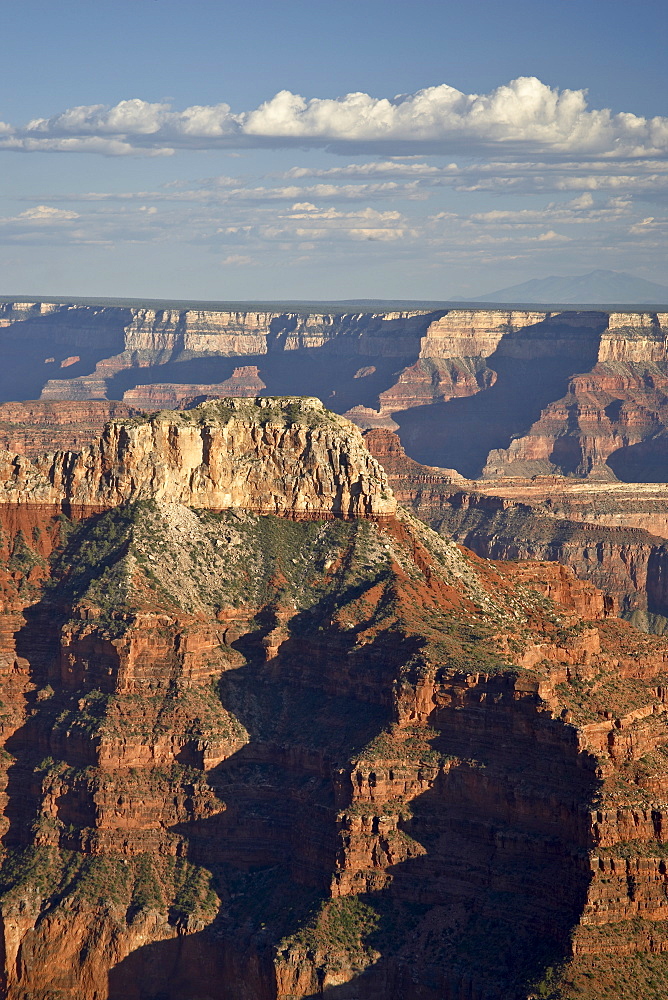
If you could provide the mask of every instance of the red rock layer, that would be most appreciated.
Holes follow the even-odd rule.
[[[366,432],[364,441],[386,470],[395,496],[425,522],[486,558],[551,560],[569,567],[580,579],[591,581],[608,596],[616,613],[631,617],[642,627],[648,627],[647,615],[668,616],[668,552],[665,538],[635,526],[639,523],[665,530],[665,487],[645,488],[639,500],[637,492],[614,483],[576,486],[573,482],[544,477],[534,480],[509,480],[486,484],[467,483],[451,471],[421,466],[407,457],[396,435],[377,429]]]
[[[566,396],[550,404],[527,433],[511,442],[508,448],[490,454],[484,474],[489,477],[538,474],[554,471],[582,476],[609,474],[609,468],[622,480],[636,482],[665,482],[665,451],[664,430],[668,416],[666,393],[668,386],[668,365],[665,360],[648,362],[610,360],[597,364],[591,372],[571,378]]]
[[[77,451],[99,437],[106,423],[111,420],[136,417],[142,412],[137,408],[120,402],[101,400],[58,402],[32,401],[18,403],[0,403],[0,449],[33,457],[44,451]]]
[[[198,397],[216,398],[229,396],[240,397],[258,397],[266,387],[259,375],[258,366],[242,366],[234,369],[231,378],[216,384],[167,384],[139,385],[123,394],[124,403],[139,407],[145,410],[155,410],[173,408],[182,408]]]
[[[464,556],[416,522],[303,525],[228,513],[217,520],[171,505],[139,509],[127,540],[96,551],[119,527],[113,511],[74,528],[65,560],[54,563],[58,590],[21,590],[26,574],[12,569],[3,586],[16,602],[5,620],[5,848],[24,859],[20,870],[5,867],[0,909],[7,1000],[53,994],[75,1000],[136,1000],[145,995],[286,1000],[329,990],[342,998],[516,998],[549,959],[536,951],[546,940],[563,956],[574,927],[576,953],[606,951],[597,929],[613,922],[629,950],[668,945],[661,928],[668,906],[660,860],[665,833],[661,747],[666,744],[668,644],[608,618],[602,595],[555,564],[500,564]],[[24,564],[64,544],[52,511],[5,510],[6,561],[21,550]],[[112,571],[114,550],[127,572],[90,591],[85,559],[90,550]],[[121,579],[133,606],[101,604]],[[202,581],[186,611],[187,577]],[[229,585],[233,601],[219,604],[215,588]],[[217,897],[206,886],[214,872]],[[179,568],[187,550],[191,569]]]
[[[204,395],[273,393],[317,395],[364,427],[398,428],[414,456],[476,476],[530,475],[554,472],[580,476],[616,476],[624,481],[664,481],[668,445],[664,399],[668,369],[665,313],[531,312],[480,309],[343,314],[125,308],[31,303],[3,303],[0,324],[14,379],[0,375],[0,398],[29,393],[50,400],[102,400],[116,393],[132,405],[150,408],[179,405],[185,399]],[[206,358],[213,365],[205,383],[194,382],[187,372]],[[463,452],[444,428],[458,422],[467,445]],[[245,358],[252,364],[220,367],[221,358]],[[172,384],[159,373],[168,364]],[[221,382],[211,381],[217,363]]]

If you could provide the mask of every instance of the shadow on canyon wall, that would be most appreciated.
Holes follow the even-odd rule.
[[[338,833],[337,812],[351,805],[351,771],[344,764],[388,724],[390,708],[349,696],[375,672],[374,683],[390,681],[397,659],[410,655],[412,639],[400,649],[396,635],[382,635],[361,654],[353,650],[354,636],[332,631],[314,651],[307,641],[310,611],[293,624],[293,634],[304,628],[305,640],[291,639],[275,661],[263,664],[259,654],[273,621],[239,643],[249,663],[222,676],[221,699],[249,731],[250,742],[208,774],[210,784],[228,807],[215,817],[178,828],[188,842],[188,859],[211,870],[223,903],[214,923],[196,933],[140,948],[109,972],[109,1000],[266,1000],[324,996],[344,1000],[520,1000],[544,971],[567,955],[569,934],[584,906],[590,875],[587,859],[589,809],[598,784],[590,761],[578,757],[576,742],[560,722],[540,718],[532,706],[505,705],[497,713],[447,708],[432,712],[433,749],[452,765],[442,770],[432,787],[411,802],[411,817],[379,844],[392,851],[392,836],[406,843],[415,856],[388,868],[389,886],[357,897],[373,916],[362,943],[372,957],[372,964],[345,983],[316,963],[317,942],[306,934],[296,962],[285,938],[300,933],[327,899],[343,845]],[[346,699],[321,689],[329,670],[332,686],[349,690]],[[344,679],[333,674],[332,649],[347,667]],[[329,946],[334,954],[347,934],[344,909],[339,937]],[[371,849],[360,865],[374,875]]]
[[[170,918],[177,937],[138,948],[109,972],[109,1000],[276,1000],[277,995],[359,1000],[520,1000],[545,968],[567,954],[568,936],[583,907],[590,876],[587,859],[589,810],[598,782],[567,726],[536,712],[533,702],[512,700],[503,674],[494,680],[485,700],[474,691],[467,705],[433,709],[430,742],[443,765],[430,788],[410,802],[411,813],[387,836],[376,824],[377,843],[362,843],[351,867],[363,873],[358,900],[368,918],[361,947],[352,939],[344,905],[332,940],[319,943],[335,956],[347,939],[373,963],[345,982],[345,954],[338,975],[316,961],[317,936],[305,931],[327,899],[344,857],[338,814],[351,806],[355,768],[348,763],[392,722],[392,683],[422,642],[386,629],[365,646],[356,647],[358,628],[341,630],[331,623],[333,608],[361,597],[367,581],[321,600],[295,616],[278,654],[267,661],[266,641],[281,622],[276,608],[267,608],[252,631],[233,642],[246,664],[223,674],[218,690],[222,702],[246,728],[250,741],[206,774],[222,808],[214,817],[178,825],[188,860],[210,870],[222,904],[210,926],[193,925],[176,912]],[[50,595],[28,610],[17,638],[17,654],[28,661],[31,677],[39,689],[49,681],[55,692],[44,702],[31,695],[32,715],[7,746],[16,759],[9,770],[6,847],[29,845],[43,794],[34,765],[48,754],[81,768],[96,763],[90,734],[53,720],[65,710],[77,718],[77,701],[100,680],[84,672],[81,685],[69,691],[59,685],[59,623],[68,613]],[[70,826],[94,826],[94,813],[75,800],[62,803]],[[370,785],[382,783],[393,764],[381,758],[364,767]],[[392,880],[377,891],[368,891],[385,869]],[[76,849],[67,832],[62,847]],[[374,824],[382,821],[382,799]],[[408,858],[393,864],[392,854]]]
[[[0,330],[3,363],[0,367],[0,402],[38,399],[47,380],[79,377],[93,373],[98,362],[124,350],[124,326],[131,318],[131,310],[114,310],[120,314],[111,324],[106,309],[84,309],[68,310],[64,308],[61,312],[14,323],[7,331]],[[62,362],[70,362],[62,369]]]
[[[663,432],[641,442],[616,450],[608,456],[606,462],[620,481],[630,483],[665,483],[668,479],[668,435]]]
[[[267,353],[255,355],[241,354],[230,357],[209,356],[196,358],[180,356],[180,350],[175,350],[172,359],[163,364],[122,371],[109,380],[108,397],[121,399],[124,392],[137,386],[169,383],[201,385],[216,384],[230,379],[235,368],[256,366],[266,388],[261,395],[317,395],[330,409],[341,413],[356,405],[377,407],[379,394],[393,385],[402,369],[413,363],[419,355],[421,340],[431,322],[444,314],[442,310],[403,321],[391,320],[385,324],[372,316],[343,316],[333,339],[319,347],[303,347],[285,350],[286,340],[297,329],[297,316],[283,315],[272,319],[267,339]],[[358,352],[362,340],[364,351]]]
[[[122,399],[124,392],[137,386],[169,383],[203,385],[216,384],[230,379],[236,367],[257,366],[260,378],[267,386],[259,395],[276,395],[317,396],[331,410],[342,413],[356,405],[377,408],[379,394],[394,385],[403,368],[414,363],[420,348],[418,339],[414,356],[399,358],[366,357],[362,355],[342,356],[331,346],[257,355],[200,358],[172,362],[145,368],[123,370],[109,380],[108,398]],[[365,369],[370,369],[368,374],[356,376]]]
[[[596,364],[601,333],[607,324],[604,316],[593,326],[578,328],[562,325],[558,316],[504,335],[495,352],[488,357],[487,366],[498,374],[494,385],[473,395],[415,408],[393,414],[402,444],[411,457],[422,464],[453,468],[468,478],[479,478],[492,450],[508,448],[513,438],[526,433],[548,404],[564,396],[570,379],[575,373],[588,371]],[[521,356],[532,353],[531,340],[535,343],[533,358]]]

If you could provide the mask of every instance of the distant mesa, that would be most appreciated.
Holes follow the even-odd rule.
[[[96,438],[109,416],[122,418],[132,411],[183,410],[209,397],[317,397],[327,407],[362,427],[396,431],[410,457],[425,465],[453,469],[468,479],[554,474],[597,479],[654,482],[668,478],[665,461],[668,424],[665,397],[668,390],[668,306],[647,306],[463,304],[434,309],[322,311],[246,308],[165,308],[28,301],[0,302],[0,447],[32,456],[42,451],[71,450]],[[562,292],[565,297],[604,298],[591,286]],[[630,293],[620,275],[608,274],[616,298]],[[559,289],[543,286],[537,298],[559,298]],[[525,285],[512,295],[528,297]]]

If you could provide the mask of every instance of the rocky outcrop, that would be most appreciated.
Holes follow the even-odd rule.
[[[229,379],[217,384],[171,384],[139,385],[124,393],[123,402],[146,410],[171,409],[186,409],[191,407],[195,401],[200,402],[206,397],[215,398],[230,396],[245,398],[259,396],[266,386],[259,376],[258,366],[241,366],[234,369]]]
[[[386,469],[395,497],[429,525],[488,559],[550,560],[568,566],[580,579],[592,582],[605,593],[616,613],[630,619],[640,628],[664,632],[668,615],[668,486],[631,488],[618,483],[587,483],[541,476],[532,480],[498,480],[486,484],[467,482],[452,471],[422,466],[407,457],[395,433],[376,429],[366,432],[365,443]]]
[[[666,480],[664,465],[667,444],[663,421],[665,393],[668,386],[668,365],[664,362],[612,361],[597,364],[591,372],[575,377],[569,382],[566,395],[546,408],[527,434],[512,441],[508,448],[490,452],[484,472],[485,477],[545,474],[557,472],[596,478],[616,478],[636,482],[661,482]]]
[[[136,309],[126,329],[126,351],[176,351],[231,355],[261,355],[273,350],[296,350],[320,348],[335,340],[337,349],[345,353],[390,355],[400,357],[411,352],[429,314],[425,311],[349,314],[332,314],[185,310],[187,311]]]
[[[298,517],[388,517],[397,509],[382,469],[364,447],[360,432],[346,420],[328,412],[317,399],[265,397],[248,401],[233,398],[206,402],[188,411],[165,411],[131,421],[111,421],[98,441],[77,453],[60,453],[38,457],[34,463],[7,455],[0,465],[3,484],[0,502],[8,503],[50,502],[69,508],[106,508],[122,502],[152,498],[220,510],[235,507]]]
[[[662,772],[647,773],[644,807],[626,797],[628,761],[655,752],[665,738],[663,689],[656,682],[668,665],[668,645],[608,619],[600,594],[559,567],[492,564],[466,556],[413,520],[298,523],[235,511],[218,514],[160,502],[125,505],[85,522],[41,536],[47,580],[29,596],[8,631],[2,683],[6,781],[0,911],[5,996],[11,1000],[53,991],[77,1000],[135,1000],[145,993],[273,1000],[313,996],[322,988],[342,997],[513,998],[529,995],[548,965],[568,958],[573,932],[576,957],[604,954],[596,931],[613,925],[632,951],[660,941],[665,900],[655,889],[662,841],[660,805],[651,803]],[[635,867],[633,884],[621,877],[620,850]]]
[[[102,400],[59,402],[32,401],[23,403],[0,403],[0,449],[8,452],[21,454],[30,457],[49,451],[78,451],[99,437],[106,423],[114,419],[130,419],[140,415],[141,409],[124,403]]]
[[[402,371],[394,385],[380,393],[377,425],[394,413],[411,408],[473,395],[491,387],[496,380],[496,373],[486,365],[482,357],[445,359],[429,357],[420,359]]]
[[[516,358],[528,354],[533,358],[541,352],[554,350],[554,339],[566,340],[570,349],[578,353],[576,329],[586,327],[597,331],[605,321],[603,314],[565,311],[556,313],[491,310],[475,310],[453,310],[431,323],[422,342],[420,356],[424,358],[460,358],[491,357],[503,345],[512,344],[511,352]],[[548,336],[553,331],[556,336]]]
[[[464,491],[451,495],[447,508],[432,519],[434,526],[486,558],[501,559],[548,560],[570,567],[581,579],[592,582],[606,593],[616,614],[632,618],[638,611],[668,617],[668,589],[664,583],[668,566],[668,543],[640,529],[596,526],[546,517],[527,505],[511,503],[499,498],[476,495]]]
[[[640,363],[665,362],[668,348],[668,313],[650,313],[635,312],[631,313],[610,313],[607,329],[602,337],[598,360],[602,363],[611,362],[635,362]]]

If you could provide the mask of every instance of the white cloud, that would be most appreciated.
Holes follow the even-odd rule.
[[[61,209],[44,205],[39,205],[21,213],[17,216],[9,218],[0,219],[1,223],[19,223],[23,222],[32,223],[45,223],[50,224],[71,221],[80,218],[80,215],[74,211]]]
[[[474,224],[505,226],[529,226],[554,221],[571,224],[592,224],[615,220],[628,215],[633,203],[629,200],[618,197],[610,199],[603,204],[597,205],[588,191],[568,201],[560,204],[551,203],[541,209],[523,209],[514,211],[494,210],[481,213],[475,213],[470,216],[470,222]]]
[[[499,194],[523,194],[571,191],[623,190],[647,197],[668,193],[668,162],[652,159],[591,160],[584,158],[580,160],[558,160],[553,162],[511,159],[504,161],[497,159],[460,165],[452,164],[438,175],[428,179],[423,177],[419,183],[424,185],[453,187],[457,191],[474,194],[487,191]]]
[[[297,219],[317,219],[324,220],[359,219],[378,222],[395,222],[402,218],[401,213],[394,210],[379,212],[369,207],[355,212],[342,212],[334,208],[329,208],[325,210],[319,210],[316,206],[306,202],[304,206],[297,204],[292,207],[292,213],[286,218]]]
[[[305,167],[292,167],[281,176],[286,179],[301,179],[307,177],[325,177],[335,179],[354,177],[385,177],[390,176],[413,177],[425,177],[430,178],[441,175],[449,170],[457,170],[457,166],[453,164],[445,168],[430,165],[423,163],[409,163],[391,160],[358,164],[349,164],[345,166],[322,169]]]
[[[495,151],[501,157],[516,155],[616,159],[642,156],[664,157],[668,151],[668,117],[645,118],[630,113],[588,108],[585,91],[553,89],[534,77],[520,77],[486,94],[466,94],[446,84],[389,99],[356,92],[340,98],[306,98],[283,90],[254,109],[233,114],[226,102],[174,111],[169,104],[130,99],[109,107],[97,104],[72,108],[50,118],[36,118],[21,130],[7,125],[0,137],[0,149],[94,151],[114,155],[148,152],[163,154],[177,148],[227,148],[275,145],[321,146],[343,152],[349,148],[357,152],[380,150],[386,155],[446,152],[454,148],[471,155]],[[66,143],[94,138],[121,145],[84,146]]]
[[[537,241],[542,242],[566,242],[570,241],[570,237],[557,233],[552,230],[547,231],[547,232],[539,234],[536,238]]]
[[[253,187],[231,186],[227,183],[220,184],[214,177],[195,188],[181,188],[171,184],[154,191],[118,192],[89,192],[66,197],[67,201],[75,200],[92,202],[146,200],[170,202],[213,204],[235,204],[244,201],[252,203],[290,201],[305,199],[355,201],[368,199],[403,198],[417,200],[427,197],[428,193],[420,189],[417,182],[400,183],[389,181],[365,184],[347,184],[341,185],[320,183],[312,185],[293,185],[273,187],[259,186]]]
[[[635,235],[646,236],[650,235],[654,236],[658,233],[662,233],[668,229],[668,220],[664,219],[660,219],[650,216],[642,219],[633,224],[628,231],[630,235]]]
[[[234,254],[230,254],[222,260],[221,264],[228,266],[245,266],[250,265],[254,262],[251,257],[247,255]]]
[[[367,228],[348,229],[348,235],[355,240],[361,240],[391,242],[404,239],[409,235],[416,235],[413,233],[407,233],[405,229],[379,228]]]
[[[31,136],[20,137],[12,134],[8,139],[3,139],[0,134],[0,150],[4,149],[12,151],[29,152],[91,153],[107,156],[120,156],[137,155],[138,149],[132,143],[118,139],[108,139],[98,136],[71,138],[35,138]],[[141,150],[142,155],[153,156],[168,156],[173,155],[174,149],[162,147],[154,147]]]

